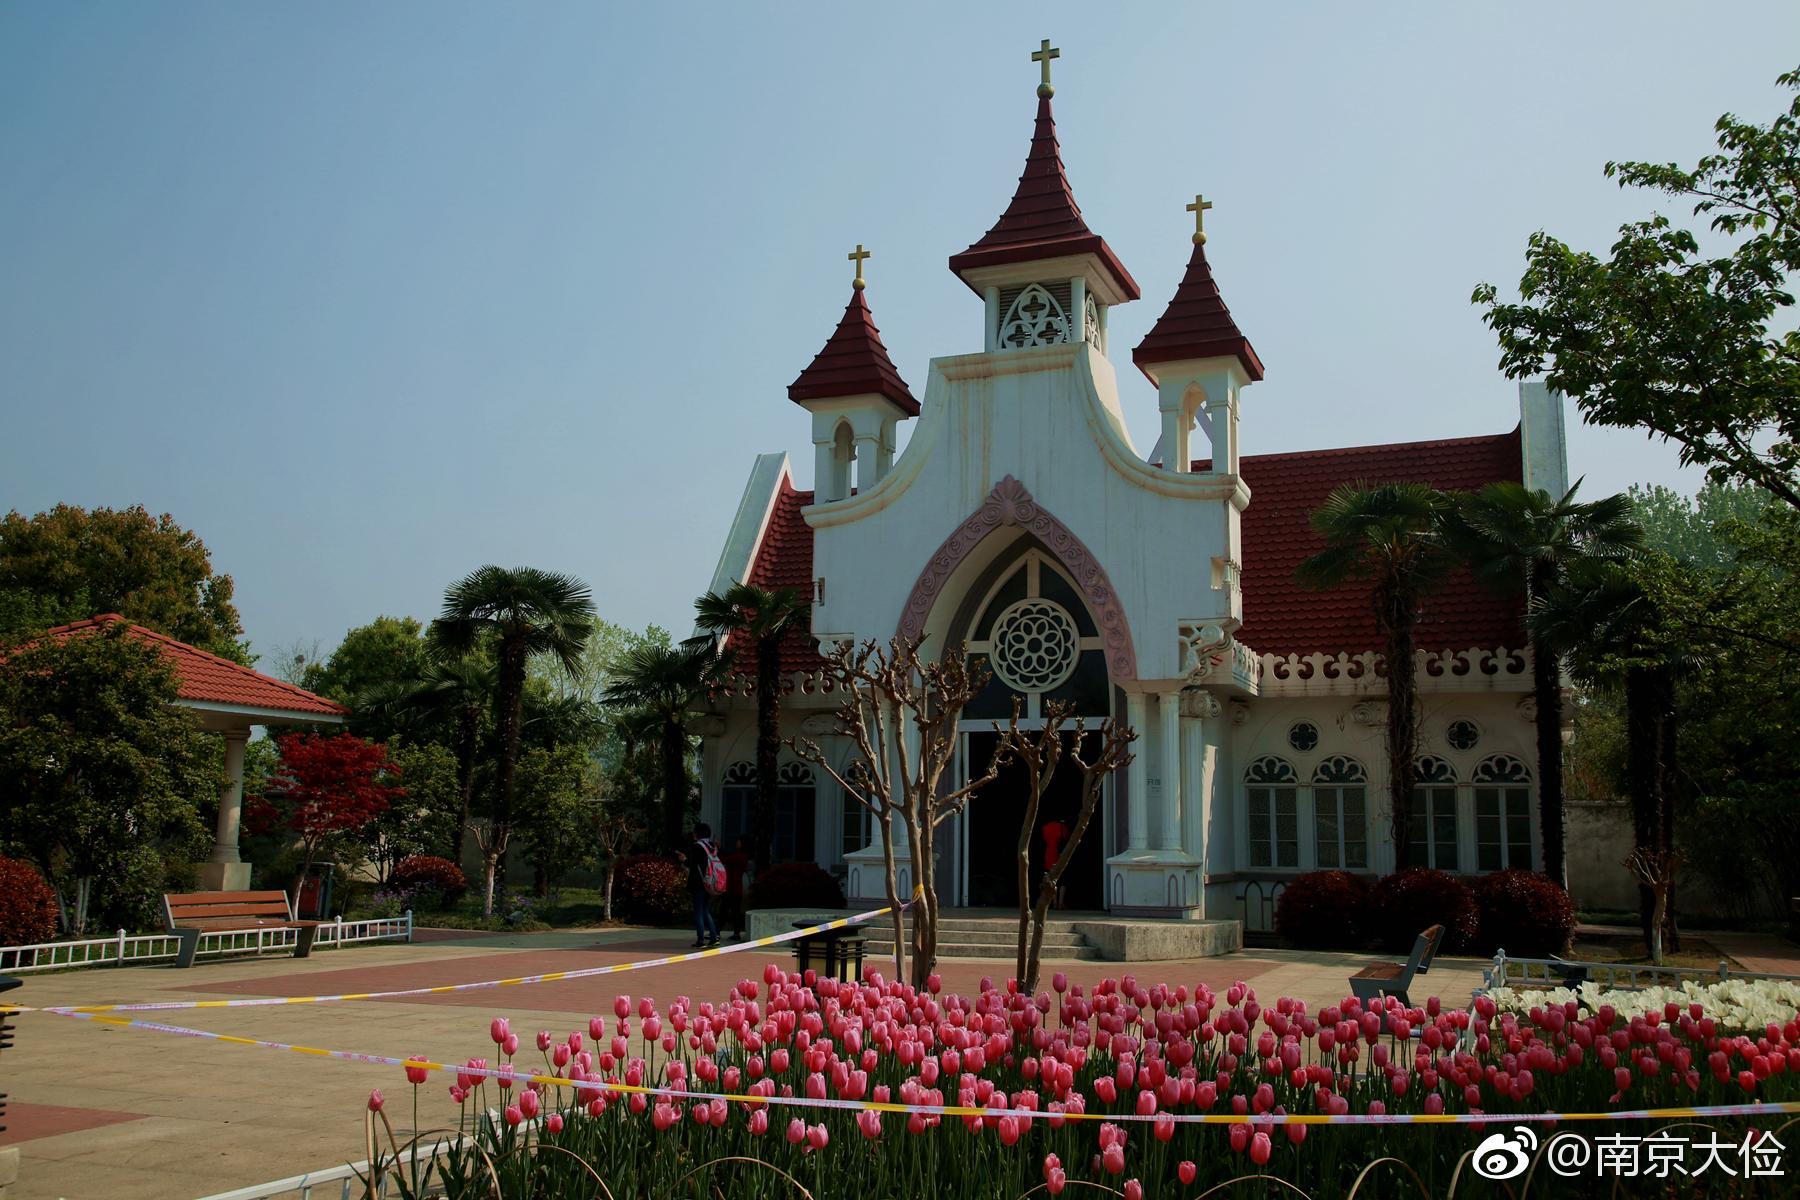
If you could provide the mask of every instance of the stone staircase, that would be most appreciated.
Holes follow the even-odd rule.
[[[1012,960],[1017,952],[1018,917],[968,917],[944,916],[939,919],[938,954],[940,958]],[[1043,961],[1100,960],[1104,955],[1075,930],[1076,921],[1052,919],[1046,922],[1042,953]],[[864,953],[870,958],[892,956],[892,922],[884,919],[870,924]]]

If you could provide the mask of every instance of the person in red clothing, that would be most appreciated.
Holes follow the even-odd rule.
[[[734,929],[733,941],[742,941],[745,935],[745,891],[746,875],[751,860],[747,848],[747,837],[739,835],[730,851],[722,856],[721,860],[726,869],[726,889],[723,895],[722,916]]]
[[[1071,832],[1070,827],[1058,816],[1052,816],[1041,828],[1040,833],[1044,843],[1043,868],[1046,874],[1053,870],[1060,861],[1063,848]],[[1063,889],[1059,886],[1056,893],[1052,898],[1052,907],[1059,909],[1063,906]]]

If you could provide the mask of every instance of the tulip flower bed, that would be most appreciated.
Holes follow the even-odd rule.
[[[1230,1194],[1271,1195],[1265,1175],[1296,1184],[1317,1200],[1348,1194],[1362,1170],[1382,1157],[1361,1195],[1444,1195],[1482,1125],[1306,1125],[1279,1120],[1297,1114],[1489,1113],[1503,1127],[1505,1114],[1800,1099],[1800,1026],[1793,1011],[1753,1035],[1721,1033],[1699,1003],[1583,1013],[1575,1001],[1512,1014],[1481,997],[1474,1014],[1437,1003],[1366,1011],[1353,999],[1315,1011],[1285,997],[1266,1005],[1243,983],[1224,991],[1107,978],[1087,993],[1056,975],[1054,989],[1033,996],[987,985],[966,998],[870,978],[860,986],[798,977],[772,965],[717,1004],[617,997],[609,1016],[567,1033],[516,1034],[502,1017],[491,1022],[492,1057],[471,1058],[448,1088],[462,1130],[476,1140],[423,1169],[394,1168],[398,1195],[517,1200],[692,1196],[984,1200],[1066,1192],[1184,1198],[1236,1179]],[[882,1112],[859,1105],[889,1103],[981,1107],[983,1115]],[[1183,1124],[1181,1115],[1259,1114],[1264,1124]],[[1501,1194],[1465,1168],[1456,1194]],[[765,1102],[781,1096],[843,1101],[846,1107],[806,1107]],[[428,1070],[407,1067],[416,1112]],[[605,1083],[671,1089],[665,1096],[606,1089]],[[1590,1181],[1539,1178],[1534,1195],[1550,1184],[1579,1190]],[[1709,1122],[1741,1140],[1749,1122]]]

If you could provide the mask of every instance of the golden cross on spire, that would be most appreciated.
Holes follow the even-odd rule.
[[[1051,61],[1060,57],[1060,50],[1052,47],[1048,39],[1041,39],[1041,48],[1030,55],[1031,59],[1041,65],[1042,73],[1038,94],[1043,97],[1049,97],[1054,93],[1051,81]]]
[[[853,281],[853,289],[860,290],[865,287],[862,266],[863,260],[872,257],[872,253],[865,250],[863,245],[859,243],[854,251],[846,257],[855,264],[855,277]]]
[[[1203,195],[1197,194],[1193,203],[1186,206],[1186,211],[1194,213],[1196,220],[1196,228],[1192,240],[1197,244],[1204,244],[1206,237],[1203,226],[1204,212],[1213,208],[1213,204],[1204,200]]]

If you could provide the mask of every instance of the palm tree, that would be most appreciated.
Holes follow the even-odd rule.
[[[697,640],[726,640],[735,632],[753,645],[756,659],[755,681],[758,730],[756,748],[757,793],[751,823],[752,854],[758,871],[770,866],[777,794],[777,764],[780,744],[781,674],[781,644],[790,632],[810,627],[810,605],[798,590],[784,586],[773,590],[738,582],[721,593],[708,593],[695,600],[697,628],[709,636]]]
[[[1447,542],[1447,518],[1452,502],[1447,495],[1427,485],[1413,483],[1353,484],[1336,487],[1312,516],[1313,527],[1325,539],[1325,548],[1302,562],[1295,575],[1303,585],[1320,589],[1335,588],[1353,580],[1367,580],[1376,621],[1384,639],[1389,704],[1387,743],[1392,842],[1397,870],[1410,866],[1410,804],[1417,747],[1418,706],[1415,673],[1415,631],[1425,597],[1455,562]]]
[[[1511,481],[1494,483],[1459,500],[1456,541],[1473,574],[1500,592],[1521,597],[1529,607],[1540,606],[1576,565],[1589,560],[1619,560],[1641,551],[1644,532],[1634,519],[1630,498],[1619,494],[1589,503],[1576,500],[1580,480],[1559,499]],[[1564,652],[1581,642],[1554,643],[1534,632],[1532,643],[1541,832],[1545,873],[1567,888],[1564,787],[1562,752],[1562,669]]]
[[[1632,804],[1636,861],[1658,867],[1657,878],[1639,877],[1640,919],[1646,945],[1659,960],[1664,934],[1677,937],[1668,894],[1673,884],[1676,733],[1675,677],[1685,655],[1683,642],[1668,625],[1653,596],[1632,575],[1613,562],[1580,563],[1533,605],[1528,616],[1533,637],[1574,649],[1569,658],[1576,671],[1593,682],[1621,682],[1626,709],[1626,789]]]
[[[505,569],[486,564],[446,590],[444,610],[433,626],[433,633],[448,650],[468,652],[488,640],[496,661],[495,721],[500,740],[493,820],[486,852],[487,870],[485,912],[491,916],[495,877],[504,856],[516,790],[516,771],[521,745],[521,723],[527,661],[535,655],[549,656],[571,675],[579,673],[582,650],[593,626],[594,607],[588,586],[573,577],[528,567]]]
[[[401,703],[413,714],[413,719],[422,724],[444,721],[453,725],[452,742],[457,758],[460,813],[450,847],[450,860],[461,867],[473,795],[483,712],[493,706],[497,683],[496,667],[489,657],[476,653],[451,656],[439,653],[430,658],[420,679],[409,688]]]
[[[711,644],[674,646],[649,643],[631,648],[619,659],[616,679],[604,692],[604,703],[639,712],[655,720],[662,764],[665,844],[672,849],[683,842],[683,822],[689,791],[687,760],[689,745],[687,726],[689,716],[700,697],[721,680],[722,660]]]

